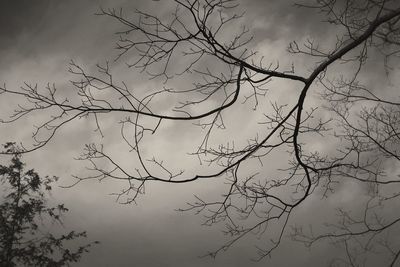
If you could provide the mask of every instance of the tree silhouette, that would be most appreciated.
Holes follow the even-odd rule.
[[[9,267],[14,266],[37,266],[65,266],[78,261],[84,253],[88,252],[89,247],[96,242],[83,245],[75,249],[71,249],[68,243],[82,238],[86,238],[86,232],[78,232],[72,231],[59,236],[46,232],[45,224],[56,222],[62,224],[62,217],[68,210],[62,203],[54,207],[48,207],[46,201],[46,193],[52,189],[51,185],[58,177],[41,177],[32,169],[25,171],[24,164],[21,160],[20,150],[12,143],[7,143],[4,147],[7,152],[13,154],[10,165],[8,166],[0,165],[0,178],[6,193],[0,205],[0,262],[1,266]]]
[[[279,245],[285,233],[309,246],[320,240],[329,240],[344,247],[345,257],[337,260],[352,266],[366,262],[365,258],[373,252],[384,255],[386,262],[393,265],[398,261],[400,250],[396,241],[387,237],[398,232],[400,217],[396,212],[380,212],[395,209],[400,192],[398,175],[388,165],[399,163],[400,125],[400,103],[398,99],[398,84],[390,84],[389,77],[396,74],[400,46],[400,2],[393,0],[317,0],[309,4],[296,4],[301,8],[315,10],[324,17],[323,22],[335,38],[331,44],[319,44],[317,40],[307,38],[302,45],[295,41],[289,44],[287,51],[293,60],[300,57],[307,63],[307,68],[295,63],[284,67],[268,61],[268,57],[253,50],[251,30],[239,24],[245,13],[236,12],[240,7],[235,0],[175,0],[176,8],[169,17],[137,11],[132,18],[121,10],[101,9],[98,15],[110,17],[120,23],[117,62],[127,57],[127,67],[146,75],[160,87],[154,91],[143,90],[123,81],[112,69],[112,64],[98,65],[98,73],[90,72],[72,60],[69,71],[77,78],[72,81],[76,96],[65,96],[53,85],[42,90],[28,83],[20,90],[1,88],[2,94],[25,98],[30,104],[20,106],[6,123],[11,123],[37,112],[47,112],[52,116],[35,129],[33,146],[25,148],[25,153],[42,148],[65,126],[78,119],[85,118],[92,121],[96,132],[103,136],[102,119],[108,116],[118,121],[121,140],[126,143],[126,151],[136,164],[127,166],[114,151],[101,143],[87,144],[80,159],[89,161],[92,175],[76,176],[76,183],[93,179],[111,179],[126,181],[127,186],[117,197],[124,203],[134,202],[149,182],[174,183],[186,183],[223,177],[227,180],[226,190],[218,200],[209,200],[198,197],[183,210],[204,214],[208,225],[223,223],[230,241],[208,254],[214,257],[249,234],[272,236],[264,248],[258,248],[258,261],[270,255]],[[146,150],[147,139],[161,138],[157,134],[167,121],[179,124],[198,125],[202,136],[191,155],[199,159],[199,165],[188,171],[180,170],[169,166],[161,159]],[[365,204],[356,208],[357,215],[340,208],[337,215],[338,221],[330,221],[326,232],[307,231],[290,220],[294,210],[313,197],[331,198],[351,182],[363,190],[359,199]],[[238,109],[243,112],[251,110],[263,114],[257,123],[265,128],[244,134],[229,123]],[[371,85],[365,79],[377,63],[385,72],[387,84]],[[268,101],[269,95],[280,92],[283,83],[292,89],[290,96]],[[311,146],[319,142],[335,148],[328,151]],[[266,167],[277,158],[286,164]]]

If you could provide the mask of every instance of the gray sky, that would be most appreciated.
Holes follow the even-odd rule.
[[[96,182],[86,182],[69,189],[55,188],[52,198],[55,202],[63,202],[71,210],[65,218],[66,228],[87,230],[90,239],[102,242],[92,249],[77,266],[186,266],[190,267],[201,266],[325,266],[339,250],[322,243],[309,251],[300,244],[291,242],[287,237],[271,258],[256,263],[250,260],[256,253],[254,245],[260,245],[271,237],[264,235],[260,241],[253,237],[246,238],[215,259],[198,257],[223,244],[225,238],[218,227],[202,226],[203,217],[189,213],[176,213],[175,209],[185,207],[186,202],[193,200],[193,195],[214,196],[224,189],[223,181],[201,181],[183,185],[149,184],[146,188],[146,194],[139,198],[137,205],[119,205],[110,194],[124,188],[114,181]],[[128,12],[136,8],[147,11],[162,12],[172,7],[170,1],[76,0],[62,1],[40,0],[5,0],[0,3],[1,12],[0,21],[0,83],[5,83],[8,88],[18,87],[27,82],[42,86],[54,83],[68,95],[71,77],[67,70],[69,61],[74,60],[90,71],[95,69],[95,64],[113,60],[116,54],[113,50],[117,36],[113,34],[118,28],[118,24],[108,18],[94,15],[100,6],[122,8]],[[287,57],[286,46],[293,40],[301,41],[310,36],[325,42],[335,39],[335,34],[328,31],[327,25],[318,23],[323,18],[312,11],[294,7],[292,1],[267,0],[245,0],[241,7],[246,11],[244,22],[254,34],[254,41],[250,44],[267,58],[267,62],[279,61],[281,66],[289,66],[294,62],[300,74],[307,73],[311,63],[302,58]],[[60,176],[60,185],[72,184],[71,174],[78,174],[85,165],[72,159],[80,154],[80,150],[85,143],[102,140],[112,152],[118,153],[123,145],[111,137],[102,139],[88,127],[84,120],[79,120],[60,132],[46,148],[25,156],[26,161],[41,174],[48,174]],[[196,158],[188,157],[187,152],[193,151],[200,140],[196,128],[185,124],[173,122],[164,124],[156,138],[149,139],[145,150],[148,155],[154,154],[165,159],[170,166],[178,168],[183,165],[188,172],[199,169]],[[302,222],[306,225],[313,219],[324,221],[338,204],[357,202],[356,192],[361,189],[350,184],[347,188],[339,190],[337,195],[329,200],[323,199],[317,194],[306,201],[295,213],[296,222]],[[258,123],[262,112],[255,114],[245,108],[239,108],[226,120],[236,132],[231,130],[229,137],[239,142],[251,137],[252,131],[261,129]],[[33,118],[13,125],[1,126],[1,142],[9,140],[28,140],[32,129],[27,126]],[[158,86],[154,81],[148,81],[138,73],[131,73],[126,70],[123,62],[112,63],[115,71],[121,70],[117,77],[138,85],[142,88]],[[292,84],[278,84],[279,91],[273,91],[271,99],[283,99],[289,102],[293,100],[289,96],[295,92]],[[0,97],[0,103],[5,114],[13,108],[17,100],[4,99]],[[115,133],[115,118],[105,118],[104,125],[106,132]],[[316,140],[313,145],[327,151],[332,150],[330,146]],[[267,163],[272,166],[280,163],[282,159],[276,158]],[[125,154],[120,154],[121,161],[131,164]],[[167,107],[169,103],[162,103],[161,108]]]

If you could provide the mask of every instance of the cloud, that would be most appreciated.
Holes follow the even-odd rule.
[[[295,266],[308,266],[318,263],[325,264],[334,254],[325,244],[311,253],[300,245],[284,243],[282,249],[273,254],[272,262],[249,262],[249,258],[255,255],[254,241],[264,245],[269,235],[258,241],[251,236],[214,260],[197,257],[220,245],[225,238],[217,228],[201,227],[202,217],[187,213],[181,214],[173,211],[192,199],[193,194],[204,196],[213,196],[225,190],[222,177],[215,181],[201,181],[185,185],[169,185],[149,183],[146,188],[147,194],[139,199],[138,205],[121,205],[114,202],[115,198],[108,195],[121,189],[122,184],[110,181],[101,183],[85,182],[71,189],[55,189],[54,202],[64,202],[71,210],[70,216],[66,218],[66,225],[72,228],[79,227],[88,231],[89,238],[101,241],[100,245],[87,255],[77,266],[215,266]],[[112,62],[116,55],[112,48],[117,37],[114,33],[120,26],[108,18],[93,15],[100,7],[124,7],[125,12],[133,17],[134,8],[161,13],[171,9],[174,4],[166,4],[162,1],[93,0],[83,1],[77,0],[61,1],[39,0],[6,0],[1,3],[0,25],[8,25],[0,28],[0,54],[2,61],[0,68],[0,83],[6,82],[9,87],[19,87],[23,81],[38,82],[40,86],[55,82],[63,93],[70,95],[72,88],[68,81],[75,78],[66,71],[69,60],[73,59],[80,63],[91,72],[95,72],[95,64],[108,60]],[[252,46],[266,56],[266,62],[274,62],[277,58],[289,66],[295,60],[300,72],[308,72],[305,61],[286,56],[286,46],[289,42],[311,36],[325,40],[336,37],[326,29],[326,24],[314,23],[321,18],[313,15],[312,10],[293,8],[293,1],[263,0],[247,0],[242,2],[242,9],[246,10],[244,21],[254,33],[255,38]],[[76,174],[82,166],[71,159],[79,154],[79,148],[87,141],[107,141],[108,147],[127,166],[134,170],[130,154],[121,152],[123,144],[118,138],[103,139],[91,130],[85,120],[80,120],[62,131],[45,150],[26,156],[28,162],[41,173],[61,176],[61,185],[70,184],[70,174]],[[180,122],[163,122],[159,133],[146,140],[144,149],[148,155],[155,154],[165,159],[173,168],[191,169],[209,171],[215,169],[204,166],[193,168],[190,164],[194,161],[185,154],[196,148],[200,140],[198,131]],[[255,129],[262,133],[261,126],[257,124],[261,118],[263,110],[259,110],[256,117],[249,106],[243,105],[228,116],[227,121],[235,131],[235,135],[228,131],[218,133],[214,140],[230,141],[236,139],[245,143]],[[139,91],[156,88],[158,84],[154,81],[148,82],[138,74],[125,69],[124,61],[112,63],[117,77],[126,80]],[[271,83],[271,98],[262,99],[264,103],[275,99],[291,102],[297,99],[299,92],[294,84],[282,84],[279,80]],[[306,204],[304,209],[296,215],[299,221],[316,216],[322,219],[324,210],[330,212],[338,202],[321,204],[318,199],[312,199]],[[20,124],[17,129],[12,130],[1,128],[2,138],[28,136]],[[117,117],[108,117],[103,125],[107,131],[119,133]],[[354,197],[349,187],[341,191],[342,200],[348,197],[350,202]],[[284,159],[276,157],[268,161],[268,166],[277,166]],[[167,110],[172,104],[159,102],[158,109]],[[335,147],[322,143],[317,144],[328,152]],[[5,99],[2,108],[6,105],[12,106]]]

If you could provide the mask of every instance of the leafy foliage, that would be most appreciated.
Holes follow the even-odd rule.
[[[89,247],[96,242],[85,244],[73,250],[68,247],[67,242],[82,238],[86,238],[86,232],[77,232],[73,231],[57,236],[47,232],[43,231],[46,223],[55,222],[62,224],[62,215],[68,211],[64,204],[60,204],[54,207],[48,207],[46,201],[46,193],[52,190],[51,184],[57,180],[57,177],[53,176],[40,177],[33,169],[25,170],[25,165],[21,160],[21,156],[19,148],[13,143],[7,143],[4,147],[8,152],[13,154],[11,161],[9,166],[0,165],[0,177],[3,187],[7,191],[0,206],[0,266],[65,266],[72,262],[76,262],[81,259],[82,254],[88,252]]]

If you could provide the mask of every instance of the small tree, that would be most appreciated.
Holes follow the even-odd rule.
[[[32,169],[25,171],[24,164],[21,160],[21,156],[20,151],[14,143],[7,143],[4,147],[8,152],[13,154],[10,166],[0,165],[0,180],[7,193],[3,198],[0,207],[0,265],[5,267],[22,265],[27,266],[62,266],[67,265],[72,262],[77,262],[81,257],[83,253],[88,252],[88,248],[95,242],[83,245],[74,250],[70,250],[66,245],[67,241],[70,241],[86,237],[86,232],[78,232],[72,231],[58,237],[41,229],[44,228],[46,222],[52,221],[62,223],[61,216],[69,210],[61,203],[55,207],[48,207],[46,201],[46,193],[51,190],[51,183],[57,180],[57,177],[41,177]]]

